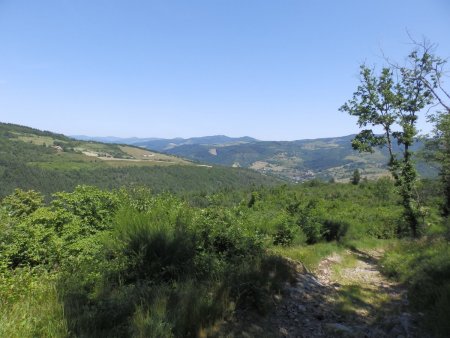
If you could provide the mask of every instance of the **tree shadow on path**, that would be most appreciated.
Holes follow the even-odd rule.
[[[224,323],[216,337],[369,337],[428,337],[422,333],[418,334],[416,327],[416,319],[407,310],[407,300],[404,288],[399,284],[389,280],[380,273],[377,266],[379,256],[350,247],[348,253],[356,259],[356,266],[344,267],[339,271],[343,277],[337,281],[333,276],[333,269],[340,264],[338,257],[331,256],[323,260],[319,266],[317,274],[310,273],[298,262],[291,261],[295,266],[297,272],[295,282],[286,285],[281,294],[275,296],[273,310],[263,317],[251,312],[237,310],[233,319]]]

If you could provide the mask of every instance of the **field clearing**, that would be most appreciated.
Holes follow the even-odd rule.
[[[142,167],[146,166],[150,167],[155,166],[166,166],[179,165],[190,166],[194,165],[188,162],[176,162],[172,161],[154,160],[128,160],[114,159],[108,158],[106,159],[102,159],[101,161],[107,165],[111,167],[126,167],[135,166]]]
[[[47,169],[70,170],[94,169],[111,167],[116,168],[130,167],[157,166],[183,165],[188,166],[195,166],[192,162],[185,161],[178,158],[156,153],[154,157],[150,157],[147,159],[128,159],[105,157],[97,156],[96,152],[83,152],[83,154],[68,152],[60,152],[41,160],[43,161],[28,162],[27,165]]]
[[[37,145],[45,145],[50,146],[54,144],[54,140],[52,137],[35,135],[28,134],[30,135],[25,134],[13,133],[17,135],[17,140],[28,143],[31,143]]]
[[[131,156],[136,160],[141,161],[164,162],[170,162],[178,164],[190,164],[191,162],[172,156],[150,151],[145,149],[127,146],[119,146],[120,150]]]

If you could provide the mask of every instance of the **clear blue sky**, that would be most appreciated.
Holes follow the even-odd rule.
[[[222,134],[233,136],[247,135],[262,139],[288,140],[343,135],[357,132],[355,120],[337,110],[349,98],[357,85],[359,63],[382,64],[381,51],[401,62],[410,47],[406,30],[419,39],[424,36],[439,44],[438,55],[450,57],[450,0],[355,0],[351,1],[227,0],[163,0],[159,1],[107,0],[0,0],[0,120],[68,134],[83,134],[99,136],[182,137]]]

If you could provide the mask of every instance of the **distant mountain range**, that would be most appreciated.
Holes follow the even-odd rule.
[[[170,139],[158,138],[139,138],[135,137],[127,138],[121,138],[112,136],[102,137],[94,137],[82,135],[74,135],[70,137],[80,140],[89,141],[94,141],[106,143],[113,143],[133,145],[143,147],[157,151],[167,151],[176,147],[187,145],[205,145],[209,146],[214,145],[222,146],[227,145],[233,145],[252,142],[257,142],[258,140],[247,136],[243,137],[235,138],[222,135],[207,136],[203,137],[183,138],[174,138]]]
[[[355,169],[361,170],[363,176],[372,179],[388,175],[387,165],[388,159],[386,149],[375,149],[374,154],[359,153],[351,148],[351,141],[355,135],[331,138],[307,139],[292,141],[262,141],[249,137],[234,138],[220,135],[185,139],[183,138],[166,139],[152,138],[124,138],[108,137],[104,138],[81,136],[71,136],[79,139],[128,144],[162,152],[203,163],[218,165],[249,168],[264,173],[295,181],[303,181],[314,178],[327,179],[333,179],[339,181],[348,181]],[[436,169],[426,163],[418,161],[417,166],[422,176],[431,177],[436,175]],[[414,145],[415,150],[422,148],[422,143],[418,142]]]

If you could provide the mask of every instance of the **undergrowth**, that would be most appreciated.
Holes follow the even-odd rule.
[[[426,317],[422,324],[428,329],[433,332],[438,336],[446,336],[450,335],[450,323],[448,319],[448,315],[450,311],[450,246],[448,242],[442,238],[426,239],[418,241],[402,241],[392,247],[385,255],[381,262],[383,272],[390,276],[399,280],[407,286],[409,298],[413,307],[418,311],[425,313]]]
[[[443,322],[442,314],[432,308],[446,309],[448,305],[447,263],[449,255],[443,241],[395,245],[396,237],[409,235],[402,232],[401,211],[389,180],[384,179],[377,182],[366,182],[358,186],[347,184],[307,184],[298,186],[225,191],[215,194],[186,195],[185,200],[170,194],[153,195],[148,189],[137,188],[106,191],[87,186],[76,187],[75,191],[56,193],[48,204],[40,193],[18,190],[0,202],[0,337],[123,337],[193,337],[206,334],[223,319],[233,316],[237,308],[265,314],[271,310],[273,295],[280,292],[285,283],[293,280],[294,270],[281,256],[303,262],[309,270],[315,270],[320,261],[334,253],[343,254],[350,250],[384,247],[391,242],[393,250],[383,261],[387,273],[409,283],[412,296],[425,301],[414,306],[428,308],[431,317]],[[435,237],[442,238],[436,211],[432,210],[428,221]]]

